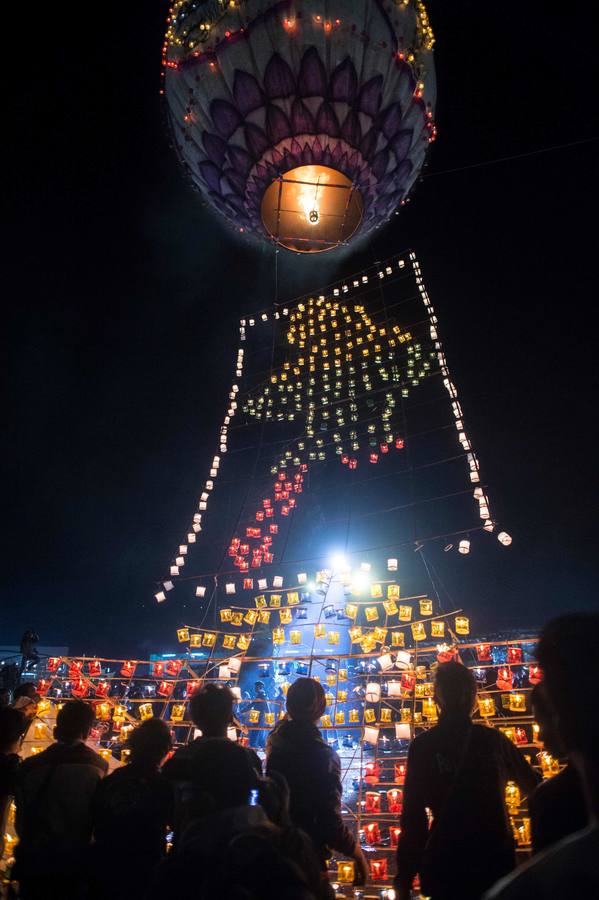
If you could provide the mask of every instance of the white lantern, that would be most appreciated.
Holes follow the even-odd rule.
[[[228,668],[232,674],[236,674],[240,672],[242,662],[239,657],[231,657],[228,661]]]
[[[200,501],[199,505],[199,509],[202,511],[206,511],[207,507],[207,505],[206,501]]]
[[[410,652],[405,650],[400,650],[396,655],[395,665],[397,669],[404,670],[409,668],[411,660]]]
[[[378,662],[382,670],[385,671],[393,667],[393,657],[389,653],[381,655],[378,659]]]
[[[262,578],[258,579],[258,589],[261,590],[266,590],[267,588],[267,579],[265,578]]]
[[[159,603],[165,601],[166,599],[166,595],[163,591],[159,591],[159,592],[155,594],[155,598]]]
[[[227,595],[231,595],[235,594],[236,590],[235,585],[234,583],[226,583],[225,588],[226,593]]]
[[[367,702],[375,703],[380,701],[381,693],[381,688],[379,682],[371,682],[366,684],[366,689],[365,698]]]
[[[488,519],[484,524],[484,530],[488,532],[492,532],[494,529],[494,524],[492,520]]]
[[[305,585],[307,582],[307,573],[299,573],[297,576],[297,581],[299,585]]]
[[[175,576],[179,575],[179,569],[177,565],[174,565],[170,566],[170,574],[171,576]]]
[[[228,665],[219,665],[218,670],[218,678],[223,680],[227,680],[230,678],[230,674]]]
[[[397,698],[401,696],[401,682],[393,680],[388,682],[387,687],[387,693],[389,698]]]
[[[182,555],[186,555],[188,549],[186,545],[182,544],[183,545],[179,545],[179,553]]]
[[[173,590],[174,586],[174,585],[172,581],[165,581],[163,584],[164,589],[167,591]]]
[[[283,577],[278,575],[273,577],[273,587],[277,588],[281,588],[283,585]]]
[[[204,586],[197,586],[195,590],[195,593],[196,597],[202,598],[205,596],[206,592],[206,587]]]
[[[503,531],[498,534],[498,540],[501,544],[505,546],[509,546],[512,542],[512,538],[507,532]]]
[[[175,561],[178,568],[184,566],[185,562],[185,558],[182,556],[178,556]]]
[[[196,542],[196,533],[192,532],[187,535],[187,540],[189,544],[192,544]]]
[[[389,558],[387,561],[387,565],[388,571],[397,571],[398,567],[398,560],[395,558]]]
[[[363,740],[373,745],[377,744],[379,736],[379,728],[373,727],[364,727],[364,733]]]
[[[227,729],[227,738],[232,741],[235,742],[237,741],[237,731],[235,727],[230,725]]]
[[[468,554],[470,551],[470,541],[466,539],[462,539],[459,543],[458,550],[460,554]]]
[[[194,534],[198,533],[202,530],[199,522],[194,522],[192,526]]]
[[[409,723],[395,722],[395,736],[397,740],[411,740],[411,727]]]

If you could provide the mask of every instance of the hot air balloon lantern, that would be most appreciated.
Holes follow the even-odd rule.
[[[423,3],[389,5],[377,0],[357,4],[351,0],[331,0],[323,16],[322,4],[312,0],[292,4],[266,0],[244,0],[234,3],[175,0],[168,21],[163,50],[164,93],[173,142],[187,176],[206,202],[236,229],[304,254],[335,249],[385,223],[408,196],[436,134],[434,122],[435,80],[432,50],[434,39]]]

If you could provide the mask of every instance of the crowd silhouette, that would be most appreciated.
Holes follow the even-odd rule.
[[[334,851],[354,861],[356,890],[368,880],[368,862],[358,840],[342,819],[340,761],[316,726],[325,709],[325,693],[319,681],[300,677],[287,690],[286,715],[267,737],[265,769],[254,750],[228,739],[235,699],[229,688],[208,683],[190,698],[190,716],[201,735],[173,754],[170,730],[159,718],[145,721],[129,734],[129,763],[107,775],[108,762],[86,744],[94,719],[93,707],[80,700],[69,701],[58,712],[52,746],[21,762],[18,751],[36,706],[30,688],[17,689],[10,705],[0,708],[0,813],[1,837],[11,798],[15,798],[18,841],[11,878],[2,885],[3,894],[29,900],[162,900],[165,896],[241,900],[318,900],[335,897],[327,875],[327,861]],[[544,745],[565,764],[560,774],[542,784],[525,758],[499,730],[472,722],[477,687],[470,670],[456,662],[441,663],[435,673],[435,700],[440,711],[438,723],[414,739],[409,750],[394,891],[398,900],[407,900],[415,889],[433,900],[518,900],[526,898],[599,897],[599,714],[589,695],[595,686],[599,652],[599,615],[581,614],[559,617],[544,628],[537,649],[544,677],[533,693],[534,708]],[[516,867],[515,847],[504,798],[507,781],[514,781],[529,802],[534,852],[528,862]]]

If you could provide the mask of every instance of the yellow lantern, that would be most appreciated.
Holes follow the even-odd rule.
[[[243,650],[247,650],[250,646],[251,636],[247,634],[243,634],[239,636],[237,643],[237,648]]]
[[[260,710],[256,709],[249,709],[249,720],[250,724],[258,724],[260,720]]]
[[[370,622],[378,620],[379,616],[378,608],[375,606],[365,607],[365,611],[366,621]]]
[[[264,716],[265,725],[274,726],[275,722],[275,714],[272,712],[266,712]]]
[[[329,714],[324,714],[321,718],[320,723],[322,727],[330,727],[332,726],[332,722],[331,717]]]
[[[197,632],[190,635],[189,644],[190,642],[190,648],[196,648],[201,646],[203,634],[201,632]]]
[[[118,722],[119,721],[125,721],[127,714],[127,708],[123,705],[116,705],[114,709],[113,716],[113,720]]]
[[[353,884],[355,876],[355,865],[353,861],[343,860],[337,860],[337,881],[343,884]]]
[[[359,609],[358,604],[347,604],[345,607],[345,615],[352,620],[356,619]]]
[[[422,722],[422,713],[419,711],[414,711],[413,717],[413,721],[414,725],[420,725]]]
[[[411,606],[407,605],[399,605],[399,620],[407,622],[411,620],[412,616],[412,610]]]
[[[417,641],[425,640],[427,635],[424,623],[418,622],[420,623],[413,623],[411,626],[412,635],[414,640]]]
[[[363,636],[362,632],[362,628],[359,626],[351,626],[349,632],[350,640],[354,643],[359,643]]]
[[[345,722],[345,715],[344,711],[340,710],[335,713],[334,721],[335,720],[335,725],[343,725]]]
[[[110,749],[106,748],[102,748],[99,750],[99,754],[105,761],[109,762],[110,761],[112,757],[112,753]]]
[[[296,629],[292,629],[289,634],[291,644],[297,645],[301,643],[302,634],[300,630]]]
[[[111,708],[109,703],[104,702],[96,706],[96,717],[102,721],[106,721],[110,719]],[[43,737],[43,732],[46,726],[42,723],[36,723],[34,729],[34,738],[40,739],[39,738]],[[39,728],[42,733],[37,733]]]
[[[417,665],[414,670],[417,679],[422,680],[426,679],[426,665]]]
[[[353,708],[349,710],[349,722],[352,723],[358,723],[359,721],[359,711],[357,708]]]
[[[515,743],[515,729],[511,727],[501,727],[500,730],[509,740]]]
[[[326,633],[326,628],[324,624],[319,624],[314,625],[314,634],[315,638],[323,638]]]
[[[433,603],[431,599],[424,598],[419,601],[419,605],[420,615],[424,616],[428,616],[433,614]]]
[[[443,638],[445,635],[445,622],[441,621],[433,621],[431,624],[431,636],[435,638]]]
[[[338,679],[340,682],[348,680],[347,679],[347,669],[343,668],[340,668],[338,672]]]
[[[329,631],[327,637],[327,642],[332,645],[338,645],[340,641],[340,633],[337,631]]]
[[[517,826],[516,833],[516,838],[518,846],[524,847],[531,844],[531,818],[523,817],[519,826]]]
[[[387,629],[379,626],[374,628],[372,636],[376,643],[384,644],[387,634]]]
[[[376,599],[382,598],[383,594],[381,584],[377,583],[373,583],[371,586],[371,598]]]
[[[521,800],[520,790],[514,781],[508,781],[505,788],[505,800],[508,811],[511,815],[515,815],[518,813]]]
[[[346,690],[341,689],[337,691],[337,699],[338,703],[343,703],[347,702],[348,698],[348,694],[347,690]]]
[[[416,699],[421,699],[425,697],[424,684],[420,683],[416,683],[414,690],[414,695]]]
[[[432,682],[425,682],[423,686],[424,688],[424,696],[427,697],[433,697],[434,691],[434,683]]]
[[[425,698],[422,702],[422,715],[429,721],[437,721],[438,715],[436,704],[432,698]]]
[[[220,609],[220,619],[223,623],[231,621],[233,612],[231,609]]]
[[[374,650],[376,646],[376,642],[373,635],[365,635],[361,640],[360,644],[363,652],[368,653]]]
[[[260,624],[269,624],[270,620],[270,611],[267,609],[259,609],[259,615],[258,620]]]
[[[235,649],[236,643],[236,636],[233,634],[229,635],[225,635],[223,638],[223,644],[222,644],[225,649]]]
[[[206,647],[214,647],[216,643],[216,634],[208,632],[203,635],[202,645]]]
[[[287,601],[288,605],[293,606],[298,605],[300,601],[299,598],[299,593],[294,591],[295,592],[287,592]]]
[[[276,594],[272,594],[270,597],[269,604],[271,608],[279,608],[281,605],[281,595]]]
[[[411,723],[412,717],[412,710],[408,707],[402,707],[400,714],[402,723]]]
[[[290,624],[292,621],[292,610],[288,608],[283,608],[279,610],[280,624]]]
[[[544,778],[548,778],[558,774],[560,770],[559,761],[552,756],[548,751],[541,751],[537,756],[542,772]]]
[[[364,712],[364,721],[367,723],[374,723],[376,720],[376,715],[374,709],[370,708],[366,708]]]
[[[179,642],[181,643],[189,641],[190,635],[188,627],[184,627],[177,629],[177,637]]]
[[[337,680],[336,675],[333,671],[332,673],[328,673],[326,677],[326,681],[327,685],[331,686],[335,685]]]
[[[171,715],[170,717],[173,722],[179,722],[183,721],[185,712],[185,704],[173,704],[171,708]]]
[[[243,618],[243,621],[248,624],[253,626],[256,622],[258,617],[258,611],[255,609],[248,609]]]
[[[254,598],[255,600],[255,604],[257,609],[263,609],[267,604],[266,597],[263,595],[259,595]]]
[[[405,636],[403,631],[393,631],[391,638],[391,646],[396,647],[405,647]]]
[[[329,706],[333,704],[335,699],[333,694],[330,692],[326,692],[325,697],[325,702],[327,706]]]
[[[468,635],[470,631],[469,622],[469,618],[462,616],[457,616],[455,619],[455,630],[457,634],[462,635]]]
[[[400,586],[396,584],[391,584],[387,586],[387,599],[391,601],[396,601],[400,599]]]
[[[396,602],[392,599],[388,599],[383,601],[383,606],[387,615],[395,615],[398,611],[398,607]]]
[[[488,696],[480,696],[479,694],[478,699],[479,712],[481,717],[492,717],[495,715],[496,711],[495,703],[493,698]]]
[[[290,682],[284,682],[280,684],[280,689],[283,694],[283,696],[287,696],[287,693],[290,686]]]
[[[510,701],[509,709],[513,712],[526,712],[526,695],[523,693],[513,693],[509,695]]]
[[[151,703],[143,703],[139,705],[139,714],[142,721],[144,721],[153,717],[153,707]]]
[[[285,633],[283,627],[277,627],[272,630],[272,640],[273,644],[277,645],[285,643]]]
[[[382,707],[380,711],[380,721],[383,723],[388,723],[392,722],[392,710],[388,707]]]
[[[242,611],[233,611],[231,615],[231,619],[230,620],[232,625],[237,626],[241,626],[243,621],[243,615]]]

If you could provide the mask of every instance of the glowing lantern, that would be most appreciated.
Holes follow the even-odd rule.
[[[437,707],[433,699],[429,698],[425,698],[422,703],[422,713],[425,718],[429,721],[436,721],[438,717]]]
[[[518,846],[524,847],[531,845],[531,819],[524,817],[516,830],[516,839]]]
[[[455,619],[455,629],[457,634],[462,635],[468,635],[470,630],[469,625],[469,618],[462,616],[457,616]]]
[[[510,668],[506,666],[501,666],[498,670],[496,682],[499,690],[511,690],[513,682],[513,674]]]
[[[507,662],[511,664],[517,664],[522,662],[522,648],[515,646],[508,646],[507,651]]]
[[[171,708],[171,712],[170,717],[172,722],[179,722],[183,721],[185,713],[185,704],[173,704]]]
[[[387,802],[388,812],[398,814],[402,812],[403,796],[401,791],[397,789],[392,789],[387,792]]]
[[[512,781],[508,781],[505,788],[505,800],[508,811],[511,815],[515,815],[518,813],[521,800],[520,790],[516,784]]]
[[[391,826],[389,830],[390,841],[389,845],[391,849],[396,849],[398,845],[399,840],[401,833],[401,828],[398,826]]]
[[[514,740],[517,745],[524,744],[528,743],[528,737],[525,728],[521,726],[517,726],[514,730]]]
[[[405,781],[407,769],[407,764],[404,760],[400,762],[395,763],[394,768],[394,781],[398,784],[403,785]]]
[[[190,634],[189,644],[191,649],[197,648],[202,645],[203,634],[200,632],[196,633]]]
[[[248,716],[250,724],[257,724],[260,720],[260,710],[256,709],[250,709],[249,712],[249,716]]]
[[[77,680],[73,681],[71,692],[73,696],[78,699],[82,699],[87,696],[88,692],[88,683],[79,677]]]
[[[379,616],[378,608],[375,606],[365,607],[365,617],[368,622],[372,622],[378,620]]]
[[[182,660],[168,660],[165,666],[165,673],[172,677],[178,677],[181,671],[182,667]]]
[[[375,703],[380,701],[381,693],[381,685],[377,682],[369,682],[366,686],[365,698],[367,702]]]
[[[439,637],[444,637],[445,631],[445,623],[442,621],[433,621],[431,624],[431,636],[436,638]]]
[[[355,620],[358,614],[359,608],[356,604],[347,604],[345,607],[345,614],[349,619]]]
[[[88,663],[88,674],[92,677],[96,677],[100,676],[102,671],[101,662],[98,660],[90,660]]]
[[[155,662],[152,666],[152,676],[155,678],[161,678],[164,674],[164,663],[160,662]]]
[[[100,698],[104,698],[108,696],[110,689],[110,684],[106,679],[97,683],[95,687],[95,696]]]
[[[343,860],[337,860],[337,881],[344,884],[353,884],[355,876],[355,865],[353,861]]]
[[[68,674],[69,680],[74,680],[78,679],[81,675],[83,664],[81,661],[74,660],[69,663]]]
[[[388,872],[387,861],[384,857],[380,859],[370,859],[370,869],[372,880],[384,880],[388,878]]]
[[[300,630],[295,629],[290,631],[289,636],[291,644],[297,645],[301,643],[302,634]]]
[[[355,708],[353,708],[349,710],[349,722],[354,724],[359,722],[360,721],[359,714],[359,710]]]
[[[487,662],[491,661],[491,646],[487,644],[478,644],[476,647],[477,658],[479,662]]]
[[[288,608],[284,608],[279,610],[279,616],[281,624],[290,624],[292,621],[292,611]]]
[[[189,641],[189,637],[190,635],[188,627],[185,627],[177,629],[177,638],[180,643],[187,642]]]
[[[277,627],[272,630],[272,641],[275,645],[279,644],[283,644],[285,641],[285,633],[283,627]]]
[[[381,797],[379,792],[373,791],[365,791],[365,813],[379,813],[381,810]]]
[[[270,610],[266,609],[260,609],[259,611],[258,620],[260,624],[269,624],[270,620]]]
[[[335,725],[343,725],[345,722],[345,714],[343,710],[340,710],[336,712],[334,717],[335,721]]]
[[[372,822],[374,823],[369,823],[364,826],[364,835],[366,843],[370,845],[375,845],[381,838],[380,830],[379,826],[377,822]]]
[[[433,604],[432,600],[428,599],[421,599],[419,602],[420,615],[424,616],[428,616],[433,614]]]
[[[530,665],[528,671],[528,675],[529,681],[531,685],[536,685],[542,681],[542,671],[539,665]]]
[[[510,711],[515,712],[526,712],[526,698],[525,694],[521,693],[511,693],[509,696],[509,707]]]
[[[54,673],[58,670],[61,660],[59,657],[49,657],[47,661],[46,668],[49,673]]]
[[[245,623],[253,626],[256,622],[258,618],[258,609],[248,609],[243,618],[243,620]]]
[[[391,645],[394,647],[405,647],[405,634],[401,631],[392,631],[391,636]]]
[[[409,622],[412,617],[412,610],[411,606],[405,605],[399,605],[399,620],[402,621]]]
[[[413,623],[411,626],[412,635],[414,640],[417,641],[425,640],[427,635],[424,623]]]
[[[492,697],[484,696],[477,696],[480,716],[484,718],[492,717],[496,714],[496,709],[494,700]]]
[[[382,597],[382,588],[381,584],[377,583],[373,583],[370,588],[371,592],[371,597],[374,599],[378,599]]]
[[[37,693],[43,696],[47,693],[49,689],[51,684],[51,680],[42,678],[38,680],[37,685]]]
[[[326,626],[323,624],[316,624],[314,627],[314,634],[315,638],[323,638],[326,633]]]
[[[186,685],[185,694],[186,697],[190,697],[200,688],[201,682],[198,678],[197,680],[188,681]]]
[[[251,636],[247,634],[243,634],[239,636],[236,647],[241,650],[245,650],[249,649],[251,641]]]
[[[168,697],[172,694],[174,687],[174,683],[163,680],[159,684],[156,691],[159,696]]]
[[[139,715],[141,720],[144,721],[148,719],[153,717],[153,707],[151,703],[143,703],[139,705]]]
[[[544,778],[549,778],[559,773],[560,769],[559,761],[552,756],[548,751],[541,751],[537,756],[538,761]]]

